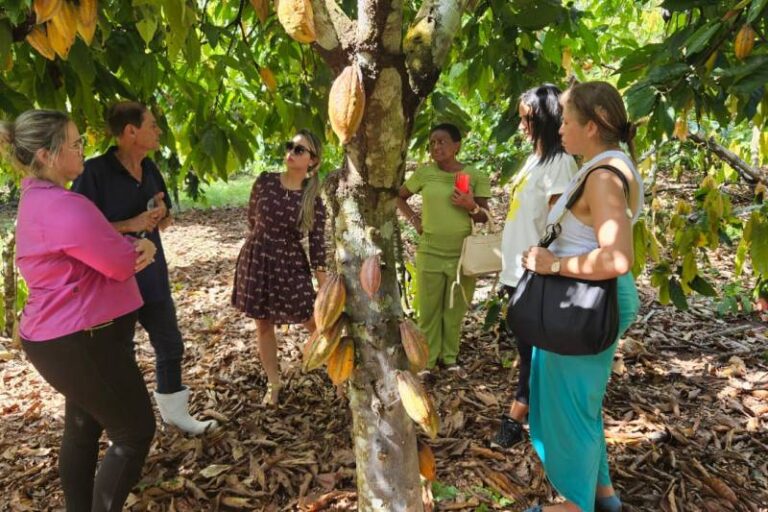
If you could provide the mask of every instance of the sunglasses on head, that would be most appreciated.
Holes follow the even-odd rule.
[[[307,152],[313,157],[316,156],[314,152],[308,148],[300,144],[294,143],[293,141],[289,141],[285,143],[285,149],[287,152],[291,152],[296,156],[300,156]]]

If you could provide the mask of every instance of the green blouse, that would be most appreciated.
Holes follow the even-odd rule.
[[[443,171],[435,163],[417,168],[404,184],[411,193],[422,195],[422,233],[419,243],[418,252],[445,257],[460,257],[463,239],[471,232],[471,219],[466,209],[453,205],[450,200],[454,190],[455,173]],[[462,171],[470,175],[470,187],[475,197],[490,198],[490,183],[487,175],[471,166],[466,166]]]

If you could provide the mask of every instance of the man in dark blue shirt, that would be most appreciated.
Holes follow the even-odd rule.
[[[139,323],[146,329],[155,352],[157,389],[155,396],[163,421],[173,425],[190,434],[198,435],[216,426],[215,420],[199,421],[189,415],[188,406],[190,390],[182,385],[181,364],[184,347],[177,321],[175,308],[170,289],[167,265],[159,232],[171,223],[170,210],[172,206],[164,180],[155,164],[146,154],[158,148],[161,132],[152,113],[144,105],[133,102],[121,102],[110,108],[106,123],[118,143],[101,156],[86,161],[84,172],[73,184],[72,189],[90,198],[119,232],[149,239],[158,247],[154,263],[135,275],[145,304],[138,311]]]

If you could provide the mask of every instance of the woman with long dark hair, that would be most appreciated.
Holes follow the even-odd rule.
[[[302,324],[311,332],[315,329],[312,317],[315,294],[310,268],[314,270],[318,282],[321,286],[325,279],[325,209],[318,194],[319,182],[318,171],[322,156],[322,147],[318,138],[308,130],[299,130],[293,138],[286,143],[284,160],[285,170],[280,173],[270,172],[261,174],[253,185],[247,215],[250,232],[238,258],[232,300],[234,306],[256,321],[259,353],[268,381],[265,403],[274,405],[278,403],[281,384],[275,329],[275,325]],[[309,238],[309,262],[300,241],[305,237]]]
[[[507,295],[511,297],[523,273],[521,258],[522,252],[536,243],[544,233],[549,209],[560,196],[577,169],[574,159],[564,151],[559,133],[562,117],[562,109],[559,103],[560,89],[551,84],[545,84],[528,90],[521,95],[518,107],[520,118],[520,129],[533,146],[533,151],[511,182],[509,208],[503,232],[501,282]],[[505,449],[510,447],[523,439],[523,423],[528,411],[530,370],[532,347],[517,340],[519,359],[517,392],[507,415],[502,416],[500,428],[493,443]]]
[[[522,259],[524,267],[542,275],[555,274],[571,278],[596,281],[616,278],[620,336],[634,320],[639,308],[638,296],[631,270],[633,261],[632,226],[641,213],[644,199],[642,178],[634,164],[634,125],[629,121],[621,96],[613,86],[605,82],[588,82],[573,86],[561,96],[563,120],[560,132],[565,150],[570,154],[582,156],[584,163],[550,211],[548,221],[555,222],[563,213],[572,194],[584,182],[583,192],[560,219],[560,234],[548,249],[534,246],[524,252]],[[567,501],[556,505],[532,507],[528,512],[620,512],[622,507],[610,480],[602,415],[602,407],[618,338],[610,347],[595,355],[567,356],[534,347],[531,366],[529,423],[532,443],[553,486]]]

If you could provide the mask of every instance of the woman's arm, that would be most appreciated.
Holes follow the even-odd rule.
[[[397,208],[410,224],[416,229],[417,233],[421,234],[422,232],[421,217],[410,206],[407,201],[413,194],[405,185],[401,186],[397,200]]]
[[[560,275],[590,280],[600,280],[609,279],[629,272],[633,263],[632,230],[631,222],[627,215],[627,204],[621,180],[611,172],[606,170],[597,170],[588,177],[582,198],[589,210],[593,221],[593,227],[600,247],[583,255],[559,258],[560,264]],[[523,263],[525,267],[542,274],[552,274],[552,265],[557,259],[548,249],[533,247],[523,253]]]

